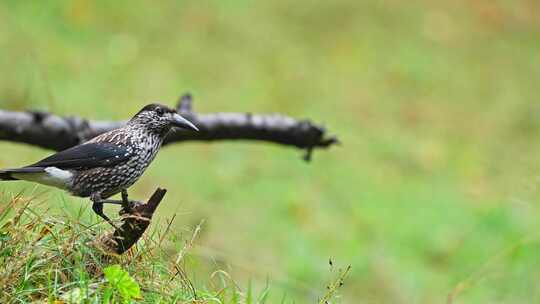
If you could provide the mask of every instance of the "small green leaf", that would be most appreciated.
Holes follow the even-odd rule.
[[[121,268],[120,265],[114,265],[107,267],[103,270],[105,275],[106,279],[109,283],[120,295],[122,299],[128,301],[133,298],[141,298],[140,288],[138,284],[129,274],[129,273]]]
[[[113,293],[112,287],[108,286],[103,293],[103,299],[102,303],[105,304],[109,304],[111,301]]]

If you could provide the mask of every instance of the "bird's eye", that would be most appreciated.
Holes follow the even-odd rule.
[[[163,108],[156,108],[155,110],[158,115],[162,116],[165,112]]]

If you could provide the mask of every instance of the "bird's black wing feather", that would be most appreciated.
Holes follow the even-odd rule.
[[[28,167],[47,167],[52,166],[62,169],[85,168],[92,168],[97,167],[112,166],[123,162],[129,158],[132,154],[124,147],[109,143],[89,143],[76,146],[52,155]]]

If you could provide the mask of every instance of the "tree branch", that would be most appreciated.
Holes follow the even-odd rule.
[[[128,213],[122,215],[122,225],[113,232],[102,237],[95,244],[107,252],[112,252],[118,254],[122,254],[131,248],[143,235],[150,223],[152,216],[165,195],[166,190],[157,188],[146,204],[139,204],[135,206],[130,210],[122,210]]]
[[[265,141],[299,148],[307,150],[305,159],[309,161],[312,149],[321,148],[327,148],[338,143],[337,137],[327,136],[326,129],[307,120],[298,120],[279,114],[223,113],[202,114],[193,112],[191,95],[187,94],[181,97],[177,105],[179,112],[198,126],[200,132],[175,131],[170,133],[166,139],[165,144],[169,144],[187,141],[247,140]],[[37,111],[17,112],[0,110],[0,140],[10,141],[28,144],[58,151],[68,148],[90,139],[100,134],[122,126],[126,121],[94,121],[74,116],[62,117],[50,113]]]

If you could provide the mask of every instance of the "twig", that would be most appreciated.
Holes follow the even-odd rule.
[[[339,270],[339,274],[338,277],[327,286],[327,291],[321,299],[319,299],[318,303],[321,304],[329,304],[329,302],[335,295],[339,289],[340,288],[344,285],[344,282],[351,268],[350,264],[345,270]],[[332,262],[330,259],[330,266],[333,267]]]

